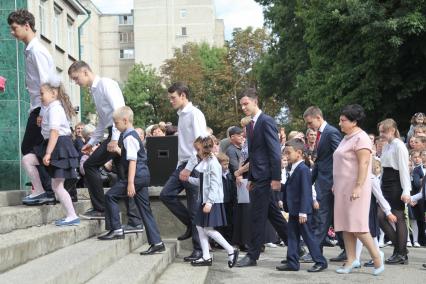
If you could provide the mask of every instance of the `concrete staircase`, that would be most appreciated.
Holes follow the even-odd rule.
[[[56,227],[52,221],[62,218],[65,214],[60,205],[26,206],[20,205],[25,191],[12,191],[0,192],[0,283],[4,284],[9,283],[14,284],[29,283],[33,284],[44,283],[177,283],[204,283],[207,275],[207,268],[199,268],[195,270],[189,265],[183,262],[179,254],[181,247],[190,248],[190,242],[181,243],[176,241],[176,236],[185,229],[158,199],[159,188],[150,189],[152,209],[160,227],[160,231],[166,244],[166,252],[150,256],[140,256],[139,252],[148,248],[145,234],[128,234],[124,240],[106,241],[98,241],[96,236],[104,230],[104,222],[83,220],[79,226],[67,227]],[[79,202],[74,204],[79,214],[91,207],[86,189],[79,189]],[[191,252],[187,250],[184,254]]]

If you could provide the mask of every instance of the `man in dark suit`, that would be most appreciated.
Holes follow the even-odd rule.
[[[317,106],[311,106],[305,111],[303,116],[307,127],[317,132],[316,149],[317,155],[312,172],[312,183],[315,184],[315,188],[317,195],[317,200],[320,206],[313,214],[313,225],[316,237],[322,248],[322,244],[325,240],[330,226],[333,222],[334,199],[332,194],[333,180],[333,153],[340,143],[342,138],[340,133],[337,129],[326,122],[323,117],[322,111]],[[338,257],[330,259],[332,261],[343,261],[347,258],[344,249],[343,238],[340,238],[339,246],[343,250]]]
[[[304,147],[303,141],[299,139],[292,139],[286,143],[285,154],[292,165],[289,178],[285,184],[284,189],[284,202],[287,206],[289,215],[288,230],[288,239],[287,264],[276,267],[278,271],[296,271],[300,270],[299,257],[300,236],[302,236],[305,243],[308,248],[314,262],[314,266],[307,270],[310,272],[319,272],[327,268],[327,262],[321,252],[319,244],[316,240],[312,227],[312,221],[313,205],[311,175],[310,169],[305,165],[303,157]]]
[[[249,88],[243,92],[240,98],[240,103],[245,114],[252,117],[252,121],[246,126],[249,155],[249,164],[248,183],[247,188],[250,192],[250,199],[252,208],[251,217],[251,240],[247,255],[237,262],[236,267],[255,266],[260,254],[265,235],[264,230],[267,218],[283,241],[287,243],[287,224],[278,207],[273,201],[272,194],[272,190],[279,191],[281,187],[281,158],[280,145],[276,123],[273,118],[263,113],[258,106],[258,98],[255,89]]]

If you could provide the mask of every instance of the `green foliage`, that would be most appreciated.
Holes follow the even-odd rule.
[[[265,6],[265,18],[273,33],[275,41],[272,47],[262,61],[259,74],[259,84],[263,91],[275,97],[288,106],[293,118],[299,118],[305,107],[313,104],[320,105],[327,119],[336,122],[341,108],[349,103],[359,103],[367,110],[367,129],[374,129],[377,122],[386,117],[393,117],[406,128],[413,112],[426,110],[424,73],[426,75],[426,1],[407,0],[403,1],[345,0],[291,0],[287,1],[273,0],[256,0]]]
[[[126,104],[134,110],[134,125],[138,127],[146,127],[151,124],[157,123],[161,120],[168,120],[171,116],[168,106],[167,93],[163,87],[161,82],[161,78],[156,73],[155,69],[141,64],[135,64],[128,75],[128,79],[125,84],[123,92]]]
[[[82,103],[81,106],[81,121],[85,123],[89,123],[90,121],[89,116],[90,114],[94,114],[96,113],[96,109],[92,98],[87,88],[81,88]]]

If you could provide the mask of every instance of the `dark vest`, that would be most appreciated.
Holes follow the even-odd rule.
[[[129,163],[127,159],[127,151],[124,146],[124,139],[129,136],[133,136],[139,143],[140,148],[137,154],[135,181],[142,178],[144,179],[149,178],[150,174],[147,164],[147,156],[142,142],[139,137],[138,133],[134,129],[126,133],[121,133],[118,143],[121,150],[121,156],[120,165],[123,169],[124,176],[120,178],[127,180],[128,175]]]

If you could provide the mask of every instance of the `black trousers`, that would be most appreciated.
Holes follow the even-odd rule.
[[[34,146],[38,145],[43,143],[44,139],[41,133],[41,128],[37,124],[37,118],[40,113],[40,106],[31,112],[28,118],[26,127],[23,139],[21,146],[21,152],[23,156],[27,154],[32,153]],[[49,197],[54,197],[54,192],[53,194],[51,183],[51,179],[48,174],[47,169],[42,164],[36,167],[38,169],[42,185],[44,189],[47,193]]]
[[[169,178],[162,190],[160,194],[160,199],[165,205],[184,225],[192,227],[192,239],[193,249],[196,251],[201,251],[201,248],[198,234],[195,223],[195,218],[199,205],[198,203],[199,187],[193,185],[188,182],[183,182],[179,180],[179,175],[180,171],[184,169],[186,165],[186,163],[179,166],[172,174]],[[187,207],[185,207],[178,197],[179,193],[184,189],[186,193],[187,203]]]
[[[288,244],[287,257],[288,265],[293,268],[299,270],[300,266],[299,262],[299,258],[300,236],[302,236],[304,242],[308,248],[309,251],[315,264],[320,264],[327,267],[327,262],[321,252],[319,245],[312,229],[312,218],[311,214],[307,214],[307,222],[303,224],[299,224],[299,216],[290,215],[288,225]]]
[[[265,180],[263,181],[256,181],[254,184],[254,189],[250,192],[251,214],[251,238],[247,255],[253,260],[256,260],[260,257],[261,247],[265,242],[265,232],[266,220],[268,219],[282,240],[287,244],[288,235],[287,230],[287,224],[273,197],[270,185],[271,180]]]
[[[139,213],[142,217],[143,222],[145,226],[148,242],[151,245],[161,243],[161,239],[157,224],[152,213],[150,205],[148,189],[148,183],[139,184],[135,184],[136,195],[132,199],[134,202]],[[127,190],[127,186],[128,184],[126,180],[120,180],[105,194],[106,204],[106,216],[109,220],[111,230],[116,230],[121,228],[120,215],[120,210],[118,202],[121,199],[128,199]]]

